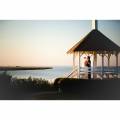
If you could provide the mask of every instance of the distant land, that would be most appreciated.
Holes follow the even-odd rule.
[[[48,69],[52,69],[52,67],[33,67],[32,65],[32,67],[18,66],[0,66],[0,70],[6,70],[4,71],[9,70],[39,70]]]

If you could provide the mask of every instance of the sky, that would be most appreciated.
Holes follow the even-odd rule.
[[[90,20],[38,20],[34,21],[30,20],[0,20],[0,66],[65,66],[72,65],[72,55],[65,54],[70,48],[84,37],[87,33],[91,31],[91,26],[92,21]],[[120,21],[110,20],[99,20],[98,23],[98,29],[117,44],[120,46]],[[113,66],[115,62],[114,56],[111,61]]]

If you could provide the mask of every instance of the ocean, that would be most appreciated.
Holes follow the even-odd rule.
[[[26,78],[30,77],[35,78],[41,78],[46,80],[53,81],[57,78],[60,77],[65,77],[72,71],[72,67],[69,66],[65,67],[67,66],[62,67],[61,66],[57,67],[53,67],[53,69],[49,69],[37,70],[12,70],[14,71],[10,70],[12,71],[7,71],[7,74],[12,75],[13,78],[17,77],[18,78]]]
[[[51,81],[51,82],[55,80],[56,78],[60,77],[64,77],[68,76],[71,71],[72,71],[72,67],[70,66],[56,66],[58,67],[53,67],[53,69],[36,70],[13,70],[7,71],[7,74],[12,75],[13,78],[26,78],[30,77],[35,78],[40,78]],[[108,71],[108,70],[112,72],[116,72],[116,67],[110,67],[109,70],[106,66],[104,69],[104,71]],[[101,71],[101,67],[97,67],[97,70],[100,71]],[[120,68],[119,66],[118,72],[120,73]]]

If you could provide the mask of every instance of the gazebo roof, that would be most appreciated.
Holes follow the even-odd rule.
[[[97,51],[95,52],[99,51],[97,52],[108,51],[113,51],[111,52],[115,51],[120,52],[120,47],[107,37],[102,33],[96,29],[95,29],[91,31],[85,36],[85,37],[76,44],[67,52],[68,54],[80,51]]]

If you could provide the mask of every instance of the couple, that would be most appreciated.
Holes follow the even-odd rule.
[[[88,68],[88,79],[91,79],[91,63],[90,56],[88,56],[86,57],[88,58],[84,57],[85,61],[84,62],[84,66]]]

